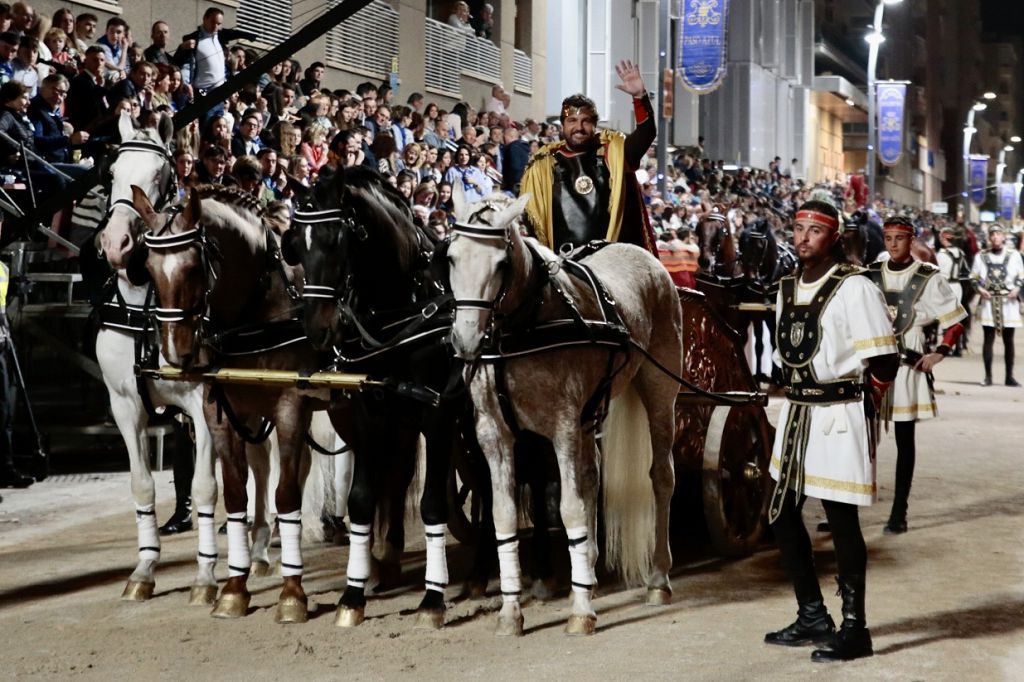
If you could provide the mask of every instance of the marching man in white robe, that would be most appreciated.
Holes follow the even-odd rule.
[[[945,225],[940,228],[938,239],[940,246],[936,253],[937,262],[941,275],[946,279],[958,300],[966,308],[973,294],[973,286],[970,282],[970,268],[963,249],[956,245],[956,229],[951,225]],[[965,348],[970,326],[970,315],[962,321],[964,330],[953,349],[951,356],[960,357],[961,351]]]
[[[985,372],[984,386],[992,385],[993,348],[996,334],[1001,334],[1003,339],[1005,368],[1005,385],[1015,387],[1020,385],[1013,376],[1014,356],[1014,329],[1022,326],[1019,297],[1021,281],[1024,276],[1024,264],[1019,253],[1004,248],[1005,234],[1001,225],[993,224],[989,229],[989,249],[982,251],[975,257],[971,275],[979,284],[978,292],[981,297],[979,312],[984,335],[983,344],[983,357]]]
[[[882,294],[859,269],[844,262],[838,210],[830,203],[811,200],[799,208],[794,225],[794,242],[800,262],[799,275],[782,278],[778,298],[775,360],[782,368],[788,398],[780,413],[769,473],[776,482],[768,516],[798,600],[798,618],[792,625],[765,635],[765,643],[790,646],[824,642],[810,657],[815,661],[851,660],[874,654],[865,614],[865,581],[867,554],[857,507],[873,504],[876,494],[874,448],[864,399],[865,388],[870,394],[868,404],[876,409],[898,369],[898,354],[891,323]],[[832,533],[838,564],[843,620],[838,632],[824,603],[814,566],[811,543],[801,515],[805,495],[821,499]]]
[[[881,290],[894,321],[893,326],[900,354],[900,367],[889,396],[883,405],[883,419],[893,421],[898,454],[897,459],[894,496],[890,516],[884,531],[887,535],[907,532],[906,516],[916,457],[915,426],[917,421],[929,419],[937,415],[931,372],[934,367],[951,353],[963,331],[962,321],[968,316],[958,297],[938,267],[917,260],[912,256],[911,247],[916,231],[912,223],[904,217],[896,216],[884,220],[883,230],[886,249],[890,258],[869,266],[869,276]],[[924,328],[936,321],[942,333],[942,341],[934,351],[927,349]]]

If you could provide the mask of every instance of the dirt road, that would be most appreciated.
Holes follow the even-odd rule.
[[[496,598],[477,603],[456,598],[453,588],[446,628],[438,633],[414,630],[410,611],[418,601],[423,553],[412,551],[405,566],[405,588],[371,599],[365,624],[354,630],[338,630],[332,625],[347,550],[330,546],[306,547],[306,588],[317,607],[308,625],[278,626],[272,620],[279,578],[251,579],[254,611],[238,622],[214,621],[205,609],[185,606],[195,550],[194,532],[166,540],[154,600],[140,605],[117,599],[134,562],[134,523],[126,473],[56,477],[25,491],[3,491],[0,522],[0,679],[192,679],[196,680],[439,679],[684,679],[715,680],[835,678],[871,680],[973,680],[1024,679],[1024,470],[1021,451],[1024,389],[978,387],[980,357],[947,360],[937,369],[941,418],[918,426],[918,471],[911,500],[908,535],[892,537],[881,534],[891,498],[895,451],[891,434],[880,452],[880,503],[861,513],[869,548],[868,614],[877,656],[843,665],[811,664],[808,649],[771,648],[760,643],[765,631],[790,623],[796,606],[770,544],[745,561],[723,561],[680,538],[674,575],[675,603],[662,609],[642,606],[642,591],[602,586],[597,601],[598,633],[586,639],[568,638],[560,632],[567,614],[566,601],[526,605],[526,637],[500,640],[491,635]],[[824,593],[836,613],[840,601],[832,595],[833,561],[829,536],[813,532],[821,507],[807,504]],[[167,518],[173,495],[168,472],[158,473],[159,518]],[[465,552],[452,547],[453,564],[464,563]]]

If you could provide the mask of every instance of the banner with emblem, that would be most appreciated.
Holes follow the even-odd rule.
[[[887,166],[895,166],[902,156],[903,150],[906,91],[907,87],[905,82],[881,82],[876,85],[876,108],[878,119],[878,143],[877,150],[880,161]]]
[[[969,177],[970,197],[972,202],[976,205],[980,205],[984,202],[986,191],[989,155],[970,155],[969,160]]]
[[[1015,183],[1001,183],[999,187],[999,197],[1000,219],[1006,221],[1012,221],[1014,218],[1014,213],[1017,205],[1016,196],[1016,187]]]
[[[707,94],[720,86],[726,74],[727,63],[726,42],[727,37],[729,0],[679,0],[677,39],[677,71],[687,89],[698,94]]]

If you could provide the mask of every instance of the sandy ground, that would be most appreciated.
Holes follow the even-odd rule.
[[[789,623],[796,607],[770,544],[743,561],[724,561],[682,536],[677,542],[673,605],[659,609],[642,606],[642,591],[603,586],[596,601],[599,631],[590,638],[568,638],[560,631],[568,612],[566,600],[525,606],[526,636],[515,640],[492,637],[496,599],[465,601],[451,588],[447,626],[440,632],[414,630],[411,611],[418,602],[423,556],[415,548],[406,555],[404,587],[370,599],[367,622],[355,630],[337,630],[332,623],[348,550],[326,545],[306,547],[306,588],[316,608],[308,624],[282,627],[272,622],[279,578],[252,579],[253,607],[245,619],[229,622],[210,619],[206,609],[186,606],[196,540],[194,532],[165,541],[154,600],[140,604],[119,602],[120,591],[135,562],[135,531],[126,473],[54,477],[25,491],[3,491],[0,522],[0,679],[398,679],[492,679],[621,678],[726,680],[769,679],[958,680],[1024,679],[1024,580],[1021,517],[1024,507],[1020,420],[1024,389],[979,388],[980,356],[946,360],[938,369],[941,418],[918,426],[918,468],[907,535],[892,537],[881,534],[891,498],[895,451],[890,434],[880,453],[880,503],[861,514],[869,549],[868,613],[877,656],[846,664],[811,664],[808,649],[772,648],[761,643],[764,632]],[[812,531],[821,509],[813,500],[807,507],[823,588],[834,612],[840,604],[831,587],[834,564],[829,537]],[[168,471],[158,473],[159,519],[166,519],[174,499]],[[453,584],[459,576],[467,552],[452,546]]]

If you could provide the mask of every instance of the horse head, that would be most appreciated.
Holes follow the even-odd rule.
[[[699,221],[696,232],[700,249],[699,264],[702,272],[712,275],[728,277],[734,277],[740,275],[741,269],[735,242],[726,218],[722,213],[712,212]]]
[[[763,283],[770,281],[774,269],[775,259],[772,253],[774,245],[774,236],[766,218],[759,218],[744,229],[739,238],[740,260],[744,276],[750,281]]]
[[[190,193],[182,210],[175,210],[168,214],[158,214],[146,193],[140,187],[133,187],[133,206],[149,233],[142,239],[143,244],[137,251],[145,256],[145,268],[154,283],[157,296],[155,315],[160,323],[161,351],[171,366],[189,369],[195,366],[205,366],[211,361],[208,352],[201,342],[202,328],[207,312],[207,300],[209,292],[209,267],[203,233],[200,227],[202,212],[200,197],[194,192]]]
[[[493,320],[495,310],[508,290],[517,265],[513,260],[516,244],[522,243],[516,223],[530,199],[527,193],[515,200],[497,199],[498,195],[474,204],[467,204],[461,183],[456,183],[452,198],[456,223],[448,243],[434,258],[445,258],[444,263],[434,263],[447,269],[447,288],[455,299],[455,314],[451,337],[456,356],[468,360],[474,360],[480,356],[484,339]]]
[[[149,200],[151,207],[161,208],[173,197],[176,187],[175,171],[168,147],[174,130],[169,117],[162,114],[157,127],[137,130],[132,125],[130,113],[124,112],[118,122],[122,143],[110,168],[111,180],[110,204],[106,225],[100,233],[100,246],[110,265],[115,268],[125,268],[138,242],[142,225],[134,206],[133,186],[140,188]]]

